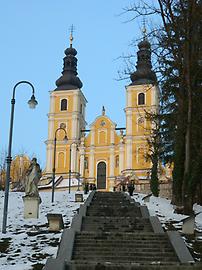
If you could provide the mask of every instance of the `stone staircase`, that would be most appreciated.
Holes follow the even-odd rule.
[[[101,233],[101,234],[93,232],[82,232],[76,234],[75,243],[72,260],[77,260],[88,262],[88,261],[93,262],[116,262],[123,263],[127,262],[144,263],[159,262],[159,261],[168,263],[171,262],[179,262],[179,261],[169,241],[167,236],[163,234],[144,233],[145,232],[137,233]]]
[[[180,236],[178,232],[164,232],[157,217],[150,217],[147,209],[134,201],[127,194],[115,192],[94,192],[84,206],[80,208],[79,213],[72,222],[72,228],[65,232],[56,260],[50,258],[44,269],[47,270],[78,270],[111,269],[150,270],[154,269],[171,270],[202,270],[202,265],[196,264]]]

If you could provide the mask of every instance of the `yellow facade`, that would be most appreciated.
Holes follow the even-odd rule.
[[[138,80],[126,87],[126,101],[125,112],[126,126],[123,128],[118,128],[116,124],[106,115],[104,108],[101,113],[90,126],[90,130],[86,130],[85,113],[85,109],[87,101],[80,88],[70,86],[69,80],[64,73],[60,79],[62,87],[59,87],[50,93],[50,110],[48,116],[48,140],[46,141],[47,149],[47,157],[45,177],[51,178],[54,165],[56,169],[56,176],[62,176],[68,179],[70,172],[72,177],[79,175],[82,182],[95,183],[98,189],[108,190],[112,190],[119,179],[128,176],[133,175],[137,188],[142,189],[144,185],[149,183],[149,178],[151,166],[151,162],[146,157],[148,150],[147,140],[151,134],[152,124],[146,117],[146,112],[156,112],[158,109],[158,86],[154,83],[147,82],[138,84]],[[71,46],[65,53],[64,63],[68,64],[75,59],[75,50]],[[148,53],[148,44],[144,43],[140,49],[140,53]],[[64,142],[64,131],[60,129],[56,135],[56,130],[62,126],[64,127],[67,133],[68,141]],[[55,165],[53,160],[54,152],[54,138],[56,138],[56,160]],[[72,71],[73,83],[78,73]],[[68,80],[67,89],[63,82]]]

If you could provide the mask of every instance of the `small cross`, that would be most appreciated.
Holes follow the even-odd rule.
[[[147,34],[146,24],[145,15],[143,18],[143,26],[142,31],[144,39],[146,38]]]
[[[70,41],[70,46],[72,46],[73,40],[73,33],[75,29],[74,25],[72,24],[70,28],[70,39],[69,37]]]

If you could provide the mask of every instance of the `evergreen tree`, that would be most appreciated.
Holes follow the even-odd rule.
[[[197,151],[193,151],[193,147],[200,137],[195,137],[195,131],[199,136],[200,127],[194,127],[194,117],[199,123],[201,116],[201,109],[202,105],[200,103],[195,111],[195,106],[197,101],[200,97],[201,87],[198,83],[197,69],[200,69],[198,62],[201,46],[199,35],[201,15],[201,5],[197,0],[187,1],[159,1],[160,10],[163,21],[164,29],[159,39],[159,45],[168,53],[164,53],[162,58],[158,59],[162,71],[162,75],[164,79],[161,85],[162,91],[162,95],[166,102],[166,108],[174,119],[170,123],[174,130],[173,145],[173,159],[174,163],[173,180],[173,187],[174,201],[183,205],[185,214],[192,212],[192,207],[196,194],[196,189],[200,175],[197,174],[197,170],[192,168],[192,161],[197,166],[198,164]]]
[[[202,174],[201,170],[202,166],[202,93],[202,0],[158,0],[156,6],[150,6],[143,1],[137,2],[127,10],[136,13],[135,18],[142,15],[159,15],[162,21],[162,27],[160,26],[158,30],[152,31],[150,34],[158,45],[155,51],[157,56],[160,74],[161,104],[161,108],[159,118],[159,131],[161,142],[164,147],[161,155],[165,162],[174,162],[173,177],[173,202],[184,205],[185,213],[191,213],[193,202],[197,201],[202,203]]]
[[[150,137],[147,140],[149,148],[148,150],[147,157],[151,162],[152,164],[151,173],[150,188],[153,195],[157,197],[159,196],[159,186],[158,169],[160,161],[161,153],[161,147],[160,134],[158,120],[158,115],[156,114],[152,114],[148,112],[147,111],[146,118],[149,119],[153,124],[153,128],[151,131]]]

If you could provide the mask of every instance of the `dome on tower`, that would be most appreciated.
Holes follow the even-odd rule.
[[[55,90],[55,91],[60,90],[70,90],[80,88],[82,88],[83,85],[81,81],[77,75],[78,75],[77,70],[77,58],[75,57],[77,54],[77,53],[76,49],[72,47],[72,42],[73,38],[71,34],[70,39],[70,47],[65,50],[65,55],[67,55],[63,58],[64,64],[62,74],[62,76],[56,81],[56,85],[57,87]]]
[[[151,47],[151,45],[147,39],[146,39],[142,40],[142,41],[138,43],[138,47],[139,49],[143,48],[150,49]]]
[[[132,82],[130,85],[148,84],[149,83],[153,84],[156,83],[157,80],[155,72],[152,70],[151,57],[151,45],[147,38],[143,37],[145,38],[138,44],[139,51],[137,53],[137,60],[136,71],[132,73],[130,77]]]

